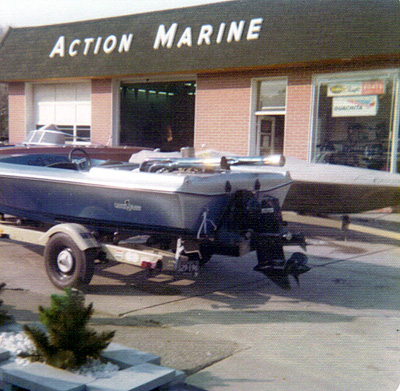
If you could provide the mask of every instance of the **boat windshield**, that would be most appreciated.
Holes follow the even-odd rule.
[[[30,166],[35,167],[46,167],[66,169],[86,169],[90,167],[97,167],[121,170],[131,171],[138,168],[139,164],[135,163],[131,163],[108,160],[94,159],[90,159],[90,164],[88,167],[86,157],[74,156],[71,162],[68,156],[55,154],[23,154],[21,155],[17,155],[7,156],[0,158],[0,163],[4,163]]]
[[[26,145],[47,145],[60,146],[65,145],[65,134],[59,131],[46,129],[40,129],[38,130],[30,131],[27,136],[23,144]]]

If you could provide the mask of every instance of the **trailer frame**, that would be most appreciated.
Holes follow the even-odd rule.
[[[22,224],[18,219],[4,219],[0,224],[0,238],[6,238],[18,242],[42,246],[45,248],[44,259],[48,276],[52,283],[58,288],[63,289],[69,286],[81,287],[90,283],[94,272],[95,261],[104,262],[113,261],[127,264],[147,270],[152,273],[159,271],[173,272],[176,276],[182,273],[189,273],[194,276],[198,275],[199,267],[199,262],[182,253],[182,247],[177,247],[176,253],[128,241],[122,241],[117,244],[103,242],[95,237],[94,233],[84,225],[73,223],[62,223],[52,226],[48,229],[41,227],[36,227]]]

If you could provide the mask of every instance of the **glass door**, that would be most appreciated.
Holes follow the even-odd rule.
[[[257,150],[260,155],[268,155],[276,153],[274,146],[275,145],[275,141],[276,121],[275,117],[267,116],[258,116],[257,121]]]

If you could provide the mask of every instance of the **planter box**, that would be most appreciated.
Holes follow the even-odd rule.
[[[10,355],[9,351],[8,351],[4,349],[0,348],[0,362],[7,360],[10,356]]]
[[[110,378],[96,379],[90,376],[82,376],[41,363],[33,363],[23,366],[3,361],[4,364],[0,366],[0,389],[7,391],[13,390],[13,385],[32,391],[150,391],[158,387],[172,385],[183,382],[185,376],[183,372],[158,365],[161,357],[128,348],[118,344],[111,343],[107,349],[103,352],[102,357],[120,366],[121,370]],[[7,352],[0,350],[0,356],[7,360]]]
[[[108,347],[101,353],[101,357],[110,362],[117,365],[122,369],[124,369],[140,364],[145,363],[149,363],[153,364],[160,365],[162,359],[158,356],[132,349],[116,343],[110,343]]]
[[[28,390],[55,391],[85,391],[86,383],[90,382],[90,378],[72,373],[59,369],[50,366],[42,363],[34,363],[23,366],[13,363],[2,366],[0,369],[3,373],[4,388],[10,385],[20,387]]]
[[[89,383],[85,386],[87,391],[148,391],[174,381],[176,376],[175,373],[176,371],[172,369],[152,364],[142,364],[120,371],[111,378],[99,379]]]

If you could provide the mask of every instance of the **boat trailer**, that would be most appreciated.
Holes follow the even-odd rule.
[[[62,289],[71,286],[82,288],[91,282],[96,264],[112,261],[127,264],[148,270],[150,276],[161,271],[174,274],[176,278],[188,274],[193,278],[197,277],[201,266],[207,262],[213,254],[226,255],[240,257],[255,250],[257,254],[258,263],[253,269],[262,273],[283,289],[290,289],[289,275],[292,275],[299,284],[299,275],[308,271],[307,258],[303,253],[296,252],[286,261],[282,246],[289,245],[298,245],[305,249],[305,240],[303,234],[292,234],[286,231],[278,202],[271,197],[272,203],[265,207],[262,215],[257,217],[257,227],[238,238],[230,238],[231,227],[242,224],[247,227],[251,212],[238,218],[236,209],[228,216],[223,226],[218,228],[219,237],[211,241],[206,237],[184,238],[162,234],[147,236],[141,232],[136,236],[116,233],[108,236],[102,236],[88,227],[75,223],[61,223],[48,227],[32,222],[21,220],[11,216],[0,216],[0,238],[6,238],[14,241],[44,246],[44,260],[47,274],[50,280],[57,288]],[[240,198],[236,202],[244,202]],[[261,224],[263,229],[258,229]]]
[[[121,244],[104,243],[97,240],[92,231],[82,225],[74,223],[65,223],[56,225],[45,231],[33,227],[17,225],[14,221],[3,221],[0,225],[0,237],[15,241],[38,245],[45,247],[44,256],[46,270],[50,280],[57,287],[61,289],[78,284],[89,284],[93,276],[95,259],[99,258],[100,262],[113,261],[128,264],[153,271],[163,270],[177,273],[191,273],[195,276],[198,272],[198,264],[189,261],[189,257],[181,254],[177,258],[175,253],[146,246],[142,244],[125,242]]]

